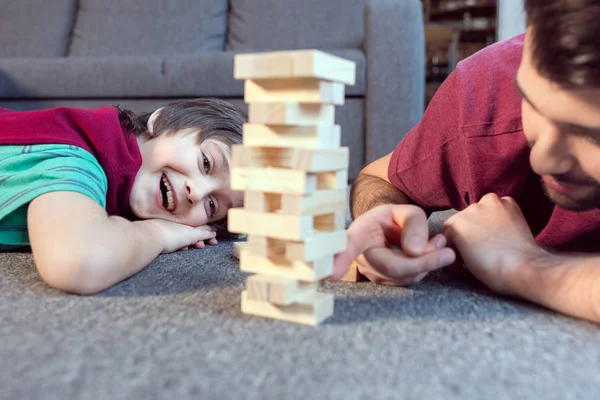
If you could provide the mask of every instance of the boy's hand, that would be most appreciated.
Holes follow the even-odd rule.
[[[437,235],[428,241],[428,221],[425,213],[421,208],[411,205],[383,205],[374,208],[357,218],[348,229],[348,245],[346,250],[335,257],[334,272],[331,278],[337,280],[344,276],[353,260],[362,254],[358,261],[360,266],[359,271],[373,281],[377,283],[396,285],[405,285],[413,283],[421,279],[429,272],[454,263],[455,255],[453,249],[445,248],[446,240],[442,235]]]
[[[496,194],[487,194],[477,203],[471,205],[464,210],[451,216],[444,224],[443,230],[449,241],[457,250],[462,258],[466,268],[476,277],[490,288],[502,294],[511,294],[510,284],[511,278],[520,266],[534,260],[549,257],[548,253],[537,245],[529,227],[517,203],[510,197],[499,198]]]
[[[163,247],[162,254],[169,253],[187,248],[193,246],[197,248],[204,248],[204,240],[209,244],[216,244],[216,234],[215,229],[210,226],[206,225],[198,227],[194,227],[160,219],[150,219],[139,222],[147,223],[151,226],[155,236],[159,242]]]

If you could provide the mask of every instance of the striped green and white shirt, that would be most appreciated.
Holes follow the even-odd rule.
[[[97,160],[88,152],[78,147],[67,145],[20,145],[16,146],[0,146],[0,250],[4,250],[29,245],[29,239],[27,227],[27,209],[30,202],[37,197],[50,192],[63,191],[77,192],[86,195],[102,206],[106,207],[107,181],[106,175]]]

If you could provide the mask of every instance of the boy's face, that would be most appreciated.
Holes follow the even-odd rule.
[[[523,58],[517,76],[517,86],[523,98],[522,107],[522,119],[525,135],[531,146],[530,161],[533,170],[540,175],[548,197],[559,206],[574,210],[582,210],[600,208],[600,88],[568,90],[562,89],[539,74],[532,64],[529,41],[526,40]],[[529,31],[527,37],[532,37]]]
[[[159,218],[191,226],[199,226],[214,222],[226,217],[228,208],[242,206],[242,192],[235,192],[230,189],[229,152],[225,145],[216,141],[209,140],[197,145],[197,131],[187,130],[168,136],[164,135],[148,141],[139,140],[143,162],[134,183],[130,197],[130,205],[134,213],[141,219]],[[150,130],[153,119],[151,116],[149,123]]]

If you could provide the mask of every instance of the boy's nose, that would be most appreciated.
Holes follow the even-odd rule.
[[[202,176],[194,179],[187,180],[185,184],[187,197],[188,199],[188,203],[191,207],[200,202],[211,193],[217,189],[217,186],[215,180],[208,177]]]
[[[188,199],[188,205],[193,206],[202,200],[203,197],[201,192],[198,188],[197,189],[198,185],[193,183],[194,182],[190,180],[185,183],[187,199]]]

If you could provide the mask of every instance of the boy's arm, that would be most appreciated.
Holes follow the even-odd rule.
[[[353,219],[354,219],[371,209],[384,204],[410,204],[408,197],[403,193],[392,185],[388,179],[388,169],[392,153],[379,159],[366,166],[359,174],[353,183],[350,196],[350,206]]]
[[[121,217],[109,216],[101,206],[85,195],[72,192],[53,192],[38,197],[31,202],[28,212],[28,228],[33,255],[40,274],[49,285],[61,290],[82,294],[89,294],[99,292],[136,273],[147,265],[162,252],[173,251],[196,242],[214,237],[215,233],[204,227],[194,228],[159,220],[150,220],[131,222]]]

